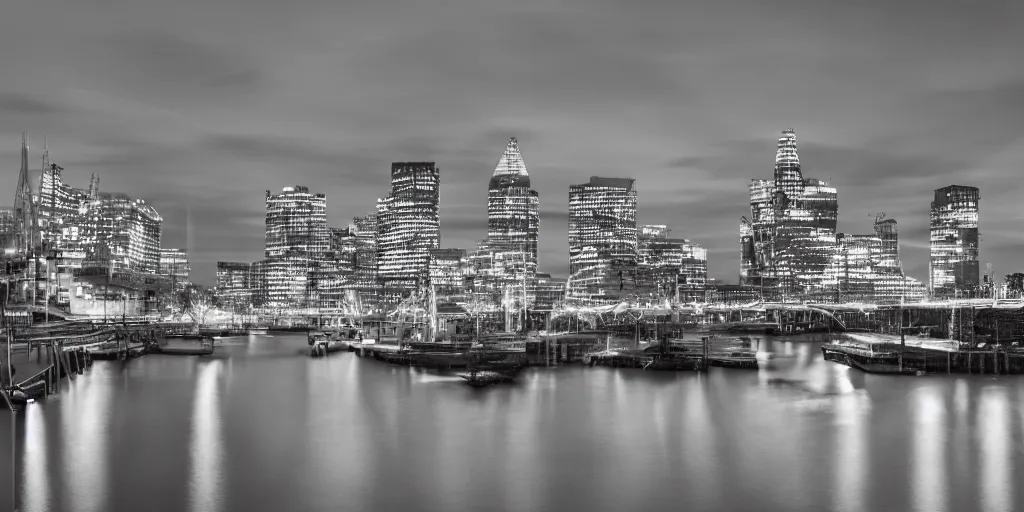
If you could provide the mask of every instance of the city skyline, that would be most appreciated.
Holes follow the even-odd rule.
[[[980,265],[991,262],[997,276],[1016,271],[1014,256],[1021,248],[1012,183],[1024,160],[1018,141],[1024,136],[1024,73],[1015,64],[1022,37],[1009,21],[1021,18],[1016,5],[981,10],[965,7],[796,6],[784,13],[756,3],[709,4],[695,18],[679,5],[587,6],[587,16],[540,6],[466,6],[453,17],[420,5],[389,9],[386,21],[374,7],[348,9],[341,18],[316,9],[288,9],[290,22],[303,25],[302,37],[281,37],[282,5],[239,10],[213,1],[200,21],[181,16],[176,5],[118,8],[117,13],[66,3],[62,19],[44,18],[39,6],[20,4],[7,13],[19,22],[0,35],[4,61],[17,70],[0,96],[0,160],[9,189],[16,185],[20,131],[34,134],[32,169],[37,175],[42,133],[48,134],[51,160],[65,168],[65,181],[84,189],[94,171],[103,177],[103,189],[146,199],[164,217],[164,246],[187,248],[196,281],[212,285],[216,261],[255,261],[263,249],[260,192],[298,182],[326,195],[331,226],[368,212],[386,189],[391,161],[435,160],[441,172],[443,247],[471,247],[486,234],[486,192],[496,153],[514,135],[527,152],[532,188],[540,193],[539,271],[567,275],[567,187],[593,176],[629,176],[638,180],[638,224],[664,224],[709,250],[709,276],[735,283],[739,267],[735,219],[747,211],[748,177],[767,175],[779,129],[792,126],[800,135],[804,173],[828,181],[840,191],[838,232],[869,233],[875,213],[900,220],[901,259],[909,276],[928,282],[928,208],[935,188],[956,184],[977,186],[983,196]],[[63,19],[88,18],[90,26],[65,26]],[[54,27],[44,39],[32,27]]]

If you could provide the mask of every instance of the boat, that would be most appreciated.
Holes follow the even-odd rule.
[[[9,387],[6,391],[8,399],[13,405],[21,406],[46,397],[46,382],[41,380],[37,380],[31,384],[24,386],[16,385]]]
[[[759,369],[757,354],[749,351],[735,351],[722,354],[709,354],[708,361],[709,366],[714,366],[727,368],[748,369]]]
[[[214,337],[204,337],[198,344],[192,343],[171,345],[170,343],[155,344],[150,347],[153,353],[168,355],[194,355],[199,356],[206,355],[210,355],[214,353]]]
[[[491,385],[512,381],[514,377],[501,372],[473,370],[469,372],[458,374],[468,385],[475,387],[485,387]]]
[[[246,331],[248,335],[267,335],[268,331],[266,328],[250,328]]]
[[[483,335],[473,346],[473,350],[481,350],[491,352],[526,353],[526,338],[516,333],[506,333],[495,333]]]
[[[332,340],[324,338],[320,338],[311,343],[311,357],[325,357],[327,354],[340,351],[347,350],[349,344],[345,341]]]
[[[141,343],[129,344],[126,350],[119,342],[110,342],[99,345],[98,347],[87,349],[92,359],[97,360],[115,360],[122,359],[126,356],[130,358],[138,357],[144,355],[149,348],[147,344]]]

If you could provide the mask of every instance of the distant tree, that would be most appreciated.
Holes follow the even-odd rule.
[[[1024,273],[1013,273],[1005,276],[1005,281],[1007,286],[1007,290],[1010,296],[1020,296],[1024,291]]]

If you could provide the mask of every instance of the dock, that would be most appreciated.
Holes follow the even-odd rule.
[[[1007,344],[981,344],[973,346],[953,340],[945,340],[896,336],[890,335],[849,335],[847,339],[824,345],[822,351],[824,359],[869,373],[903,375],[915,375],[925,373],[1003,375],[1024,375],[1024,347]]]

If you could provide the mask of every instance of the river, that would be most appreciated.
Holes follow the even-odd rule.
[[[768,340],[763,347],[776,353],[770,369],[751,371],[714,368],[706,374],[570,366],[529,369],[512,385],[474,390],[452,376],[385,364],[346,352],[312,360],[302,335],[220,339],[216,357],[147,356],[127,363],[99,361],[55,396],[17,415],[14,433],[18,502],[23,512],[233,511],[606,511],[644,510],[735,511],[960,511],[1007,512],[1024,508],[1024,378],[1000,376],[873,376],[823,361],[816,343]],[[10,413],[0,411],[0,510],[11,506],[12,471]]]

